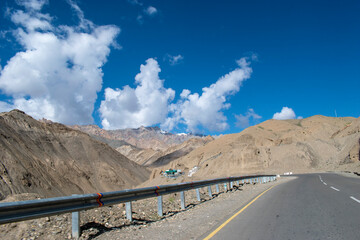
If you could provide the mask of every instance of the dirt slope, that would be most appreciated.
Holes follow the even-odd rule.
[[[178,159],[165,166],[154,170],[151,177],[157,177],[159,172],[167,168],[183,169],[187,172],[196,166],[200,169],[193,175],[196,179],[243,174],[264,173],[305,172],[331,170],[341,170],[360,171],[359,147],[360,131],[360,118],[336,118],[321,116],[314,116],[309,118],[300,120],[269,120],[255,126],[250,127],[237,134],[232,134],[223,136],[203,146],[196,149],[185,156]]]
[[[131,161],[107,145],[93,139],[89,135],[57,123],[46,123],[37,121],[20,111],[14,110],[8,113],[0,113],[0,199],[10,194],[29,193],[36,193],[46,197],[66,195],[77,193],[88,193],[109,191],[132,187],[142,182],[148,178],[149,174],[148,170]]]
[[[162,166],[168,164],[176,159],[177,159],[186,155],[195,149],[204,145],[214,140],[215,139],[210,136],[206,136],[208,137],[190,139],[186,141],[181,144],[168,148],[166,151],[162,152],[162,156],[156,159],[151,161],[151,159],[144,164],[150,167],[157,167]]]

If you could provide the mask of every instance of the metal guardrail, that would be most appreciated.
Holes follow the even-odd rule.
[[[208,192],[210,197],[212,197],[211,185],[216,185],[217,192],[219,192],[219,184],[224,183],[225,190],[233,188],[234,181],[239,185],[239,181],[253,183],[264,183],[270,181],[276,180],[276,175],[253,175],[248,176],[221,178],[199,181],[165,185],[134,189],[129,189],[118,191],[91,194],[77,195],[61,197],[15,202],[0,203],[0,224],[10,223],[20,221],[67,213],[72,211],[72,233],[73,237],[78,238],[80,233],[79,226],[79,211],[122,203],[126,203],[126,215],[128,219],[132,220],[131,211],[131,202],[147,198],[158,197],[158,215],[163,216],[162,205],[162,195],[178,192],[180,192],[181,204],[181,208],[185,210],[185,191],[189,190],[196,189],[197,193],[197,200],[201,201],[199,189],[208,186]]]

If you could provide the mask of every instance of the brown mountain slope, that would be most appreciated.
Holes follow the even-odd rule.
[[[135,147],[132,145],[124,145],[120,147],[115,148],[117,149],[116,150],[133,161],[141,165],[145,166],[150,165],[147,163],[150,163],[154,161],[163,155],[163,152],[160,150],[155,150],[151,148],[144,149]]]
[[[181,144],[168,148],[166,151],[162,152],[162,156],[154,160],[147,161],[145,164],[151,167],[157,167],[162,166],[168,164],[176,159],[177,159],[186,155],[195,149],[204,145],[214,140],[214,138],[210,136],[206,136],[208,137],[190,139],[186,141]]]
[[[176,159],[185,155],[196,148],[203,145],[208,142],[213,140],[213,138],[209,136],[206,137],[189,134],[174,134],[162,131],[159,127],[142,127],[135,129],[104,130],[95,125],[86,125],[84,126],[76,125],[70,127],[87,133],[95,139],[106,143],[131,160],[141,165],[151,167],[164,165]]]
[[[107,145],[95,140],[85,133],[77,131],[57,123],[44,123],[35,120],[21,111],[14,110],[8,113],[0,113],[0,197],[3,198],[8,195],[22,193],[37,193],[45,197],[65,195],[76,193],[87,193],[116,190],[132,187],[147,179],[149,175],[148,170],[131,161]]]
[[[99,136],[111,140],[120,140],[132,145],[138,148],[145,149],[150,149],[164,151],[170,147],[180,144],[189,139],[193,138],[197,138],[199,137],[191,134],[177,134],[177,135],[162,131],[159,127],[142,127],[134,129],[130,129],[106,130],[102,129],[95,125],[75,125],[71,128],[82,131],[91,135]]]
[[[237,134],[226,135],[196,149],[185,156],[174,161],[168,165],[161,168],[162,170],[168,168],[182,169],[186,172],[196,166],[200,169],[194,175],[194,177],[201,178],[256,173],[265,173],[302,172],[332,170],[349,170],[360,171],[359,149],[360,129],[360,119],[350,118],[336,118],[321,116],[314,116],[309,118],[300,120],[269,120],[255,126],[250,127]],[[160,170],[160,168],[154,171],[153,175]]]

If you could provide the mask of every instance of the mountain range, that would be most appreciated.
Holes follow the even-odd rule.
[[[181,169],[185,174],[172,182],[190,181],[218,177],[262,173],[280,174],[286,172],[298,173],[332,171],[345,171],[360,172],[360,118],[344,117],[336,118],[317,115],[304,119],[282,120],[269,120],[248,128],[239,133],[224,135],[215,139],[210,136],[198,136],[190,134],[172,134],[155,127],[142,127],[135,129],[114,130],[108,131],[93,125],[71,127],[45,120],[38,121],[18,110],[0,113],[0,199],[16,194],[34,193],[44,197],[111,191],[140,186],[164,184],[169,182],[160,173],[168,168]]]
[[[246,129],[236,134],[225,135],[198,148],[186,155],[173,161],[166,165],[153,170],[152,176],[160,177],[157,173],[167,168],[181,169],[186,173],[193,169],[198,170],[191,178],[208,178],[234,175],[264,173],[281,174],[285,172],[301,173],[331,171],[345,171],[360,172],[359,146],[360,142],[360,118],[344,117],[336,118],[317,115],[304,119],[282,120],[269,120]]]
[[[144,167],[130,160],[106,144],[96,140],[85,133],[70,128],[62,124],[49,122],[40,122],[18,110],[0,114],[0,198],[2,199],[9,195],[25,193],[36,193],[43,197],[49,197],[76,194],[118,190],[126,188],[131,188],[146,180],[150,172]]]
[[[111,146],[119,152],[140,165],[152,167],[164,165],[177,158],[182,157],[198,147],[202,146],[215,139],[210,136],[199,135],[180,133],[182,134],[174,134],[164,131],[157,127],[142,127],[134,129],[104,130],[95,125],[76,125],[71,127],[89,134],[90,136]]]

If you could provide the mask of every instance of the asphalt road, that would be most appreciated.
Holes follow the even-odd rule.
[[[335,174],[316,174],[298,175],[296,179],[277,185],[265,193],[261,196],[216,233],[211,239],[238,239],[265,240],[269,239],[284,240],[292,240],[341,239],[348,240],[352,239],[356,240],[360,240],[360,178],[350,178]]]

